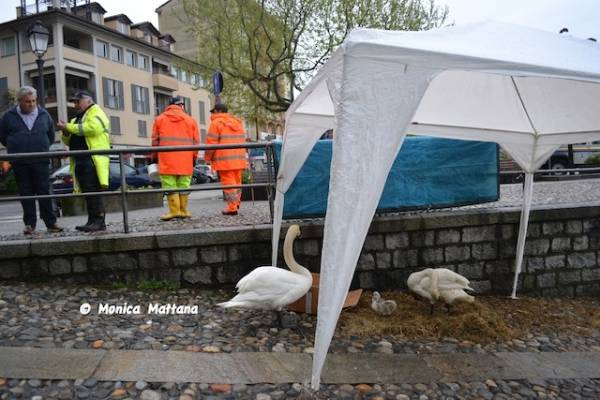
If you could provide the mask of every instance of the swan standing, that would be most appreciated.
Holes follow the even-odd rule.
[[[458,301],[470,302],[474,302],[474,297],[467,294],[465,290],[473,290],[469,285],[469,280],[461,275],[448,269],[442,268],[435,269],[427,268],[427,269],[411,274],[408,279],[407,284],[410,290],[422,297],[430,301],[430,314],[433,314],[434,304],[441,298],[446,305],[448,312],[450,312],[451,305]]]
[[[393,300],[383,300],[379,292],[374,291],[372,296],[371,309],[377,313],[381,315],[387,316],[391,315],[397,306],[396,302]]]
[[[296,238],[300,236],[300,227],[295,223],[287,231],[283,247],[284,259],[290,270],[271,266],[263,266],[255,269],[238,281],[236,286],[238,294],[230,300],[216,305],[224,308],[239,307],[253,309],[275,310],[280,311],[286,306],[303,296],[310,288],[312,284],[312,275],[306,268],[296,262],[293,253],[293,245]]]

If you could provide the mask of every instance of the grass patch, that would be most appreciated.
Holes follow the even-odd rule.
[[[144,291],[154,291],[165,290],[170,291],[178,289],[178,283],[170,281],[154,280],[145,280],[133,285],[129,285],[124,282],[113,282],[110,287],[114,290],[130,288],[131,289],[136,289]]]
[[[479,296],[474,304],[461,304],[454,306],[450,314],[447,314],[443,306],[438,304],[433,315],[429,315],[429,303],[405,293],[390,291],[382,293],[383,299],[394,299],[398,306],[394,313],[388,317],[377,315],[370,308],[371,292],[364,292],[358,306],[344,311],[340,318],[340,332],[342,336],[390,336],[407,339],[438,339],[449,337],[483,344],[523,337],[530,333],[534,335],[544,335],[552,333],[575,333],[586,335],[600,328],[600,299],[565,299],[529,298],[525,297],[514,300],[507,298],[487,296]]]

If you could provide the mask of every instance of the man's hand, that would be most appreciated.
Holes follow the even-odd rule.
[[[68,133],[66,129],[67,123],[61,120],[57,124],[57,128],[62,131],[66,133]]]

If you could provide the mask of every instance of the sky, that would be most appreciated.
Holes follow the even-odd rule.
[[[584,38],[595,37],[600,40],[600,0],[435,0],[436,5],[448,5],[450,13],[448,21],[460,25],[492,19],[536,28],[557,33],[562,27],[567,27],[573,36]],[[107,11],[107,16],[122,13],[126,14],[135,23],[146,21],[150,21],[158,28],[157,14],[153,11],[167,0],[97,0]],[[20,0],[0,0],[0,22],[15,19],[15,7],[20,5]]]

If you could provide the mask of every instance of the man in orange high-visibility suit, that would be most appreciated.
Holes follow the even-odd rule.
[[[198,145],[200,141],[197,123],[184,110],[184,100],[179,96],[171,99],[168,108],[154,120],[152,135],[152,146],[185,146]],[[197,156],[197,151],[178,151],[176,152],[162,152],[158,153],[159,170],[162,188],[169,189],[189,189]],[[166,221],[176,218],[191,218],[191,213],[187,210],[189,192],[175,192],[167,194],[169,211],[160,217],[161,220]]]
[[[236,185],[241,185],[242,181],[242,171],[248,167],[247,154],[245,147],[236,149],[210,150],[205,150],[205,159],[219,175],[220,180],[223,186]],[[216,104],[211,111],[211,123],[209,127],[206,140],[206,144],[241,144],[245,143],[245,132],[242,121],[229,114],[227,106],[223,104]],[[224,193],[227,206],[221,213],[225,215],[237,215],[241,200],[241,188],[235,189],[225,189]]]

